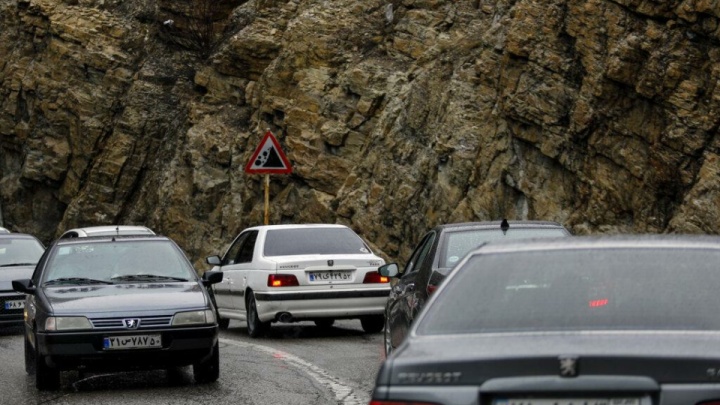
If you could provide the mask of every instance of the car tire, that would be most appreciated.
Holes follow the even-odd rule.
[[[33,348],[29,341],[28,337],[25,334],[24,339],[24,348],[25,366],[25,370],[28,375],[35,375],[36,371],[35,357],[35,353]]]
[[[227,330],[229,327],[230,319],[222,318],[218,315],[217,314],[218,320],[218,325],[221,330]]]
[[[250,292],[247,301],[246,310],[247,328],[249,336],[253,338],[262,337],[266,333],[269,328],[269,322],[261,322],[259,318],[257,308],[256,301],[252,292]]]
[[[328,328],[332,327],[335,322],[335,319],[329,318],[324,318],[322,319],[318,319],[314,321],[317,327],[324,329],[328,329]]]
[[[388,318],[386,316],[384,331],[384,341],[385,355],[386,357],[390,355],[393,349],[390,328],[390,323]]]
[[[207,359],[198,363],[193,364],[193,377],[197,384],[205,384],[212,383],[218,380],[219,376],[219,345],[217,342],[213,348],[211,356]]]
[[[371,316],[366,316],[360,319],[363,330],[367,333],[377,333],[382,331],[385,323],[385,319],[384,315],[369,315]]]
[[[45,360],[45,356],[40,355],[36,349],[34,353],[35,361],[35,370],[36,388],[42,391],[57,390],[60,386],[60,372],[56,369],[48,366]]]

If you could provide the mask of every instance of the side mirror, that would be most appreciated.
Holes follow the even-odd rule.
[[[211,265],[218,266],[221,264],[221,260],[219,256],[215,255],[211,256],[209,256],[206,258],[206,262]]]
[[[220,282],[223,280],[223,272],[219,271],[208,271],[203,274],[202,278],[202,282],[205,286],[209,286]]]
[[[390,277],[396,277],[399,273],[399,269],[397,264],[395,263],[391,263],[379,267],[378,270],[381,276]]]
[[[35,293],[36,287],[32,286],[32,281],[29,279],[24,279],[22,280],[12,280],[12,286],[14,291],[22,293],[31,295]]]

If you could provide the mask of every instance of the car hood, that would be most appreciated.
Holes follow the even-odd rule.
[[[91,314],[119,312],[126,313],[130,311],[137,312],[158,312],[200,308],[208,306],[206,295],[200,285],[194,281],[186,283],[149,283],[106,285],[61,286],[44,287],[43,292],[55,316],[76,313]]]
[[[33,273],[35,266],[15,266],[11,267],[0,267],[0,291],[12,291],[12,281],[22,279],[30,279]]]

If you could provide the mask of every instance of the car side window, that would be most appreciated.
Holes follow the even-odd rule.
[[[254,250],[258,234],[258,231],[252,231],[248,232],[247,236],[241,245],[240,249],[236,258],[235,263],[248,263],[252,262]]]
[[[228,265],[235,264],[239,253],[244,241],[245,241],[250,233],[249,231],[238,236],[226,253],[222,260],[221,265]]]
[[[426,235],[418,246],[408,262],[405,268],[404,274],[413,272],[418,270],[425,259],[435,239],[435,232],[431,232]]]

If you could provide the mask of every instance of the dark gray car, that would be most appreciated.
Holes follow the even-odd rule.
[[[510,240],[531,238],[571,236],[569,232],[560,223],[547,221],[505,221],[494,221],[444,224],[434,227],[422,238],[402,271],[393,263],[380,267],[379,271],[383,276],[396,277],[386,305],[385,316],[386,321],[384,336],[385,353],[388,354],[403,341],[413,321],[433,292],[448,273],[469,251],[485,242],[497,240]]]
[[[24,278],[30,278],[37,263],[45,249],[42,243],[36,238],[28,234],[16,233],[2,233],[0,237],[0,326],[23,325],[23,312],[25,304],[25,295],[14,291],[12,287],[12,280]]]
[[[407,404],[560,405],[593,404],[658,405],[717,405],[720,400],[720,308],[720,237],[666,236],[582,237],[488,244],[472,251],[448,276],[416,321],[406,341],[386,359],[378,375],[372,404]]]

